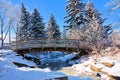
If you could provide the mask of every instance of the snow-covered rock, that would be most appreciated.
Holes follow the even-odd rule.
[[[108,78],[112,79],[111,76],[120,77],[120,58],[116,58],[116,57],[120,57],[120,56],[111,56],[113,55],[109,56],[111,55],[107,56],[100,56],[96,59],[94,59],[95,57],[95,55],[92,55],[88,56],[82,56],[79,61],[80,61],[79,64],[76,64],[71,67],[76,70],[76,71],[82,75],[85,74],[86,75],[90,75],[87,73],[91,73],[91,75],[96,75],[98,73],[102,73],[100,75],[102,79],[108,79]]]
[[[78,55],[76,54],[78,53],[71,53],[73,54],[69,54],[63,57],[58,58],[62,61],[66,61],[70,60]]]

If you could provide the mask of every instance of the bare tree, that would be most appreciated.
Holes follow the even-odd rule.
[[[114,11],[120,9],[120,0],[111,0],[111,1],[106,4],[106,5],[110,7],[109,11],[112,12],[110,11]]]
[[[11,33],[12,29],[11,31],[12,28],[14,31],[15,27],[14,29],[13,26],[15,23],[16,19],[18,16],[17,12],[18,10],[17,11],[18,7],[17,5],[12,5],[10,1],[3,0],[1,1],[0,2],[0,21],[1,35],[1,47],[5,46],[4,45],[4,42],[6,38],[8,33],[9,33],[9,42],[11,42],[11,35],[12,31]]]

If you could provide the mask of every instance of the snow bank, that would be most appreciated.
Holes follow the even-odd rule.
[[[11,68],[5,71],[2,71],[1,75],[2,77],[1,76],[0,80],[42,80],[54,78],[59,77],[66,76],[64,74],[57,72],[50,72],[45,70],[45,71],[38,69],[24,68],[22,68],[12,69]]]
[[[5,59],[2,61],[7,62],[16,62],[28,65],[29,66],[36,66],[36,64],[31,61],[25,59],[24,60],[22,56],[17,56],[19,55],[15,53],[11,50],[0,50],[0,51],[2,58],[0,58],[0,60]]]
[[[66,75],[58,72],[50,72],[52,71],[47,68],[46,69],[34,68],[24,67],[20,68],[16,66],[12,63],[13,61],[26,64],[31,66],[35,66],[35,63],[32,62],[24,59],[23,58],[22,56],[19,56],[12,51],[10,50],[0,50],[0,54],[1,52],[0,57],[1,55],[0,60],[0,80],[45,80],[46,78],[50,79],[49,78],[61,77]]]
[[[12,51],[10,50],[0,50],[0,80],[42,80],[49,79],[53,78],[66,76],[66,75],[60,72],[54,72],[50,70],[47,68],[43,69],[37,68],[21,67],[20,68],[16,66],[12,63],[13,61],[26,64],[32,66],[36,65],[34,64],[36,63],[23,59],[23,57],[19,56]],[[84,77],[80,77],[68,76],[68,80],[80,80],[82,79],[87,80],[93,80],[90,78]],[[72,56],[66,57],[65,60],[72,58],[73,55],[76,55],[74,53]],[[63,59],[62,57],[61,59]]]
[[[106,59],[106,58],[100,61],[101,62],[105,62],[114,63],[115,64],[112,68],[106,67],[105,66],[102,70],[109,73],[111,75],[115,76],[119,76],[120,78],[120,59]]]
[[[90,75],[96,75],[97,73],[101,73],[101,77],[104,78],[106,77],[107,80],[108,76],[115,76],[120,77],[120,57],[119,59],[115,57],[117,56],[112,56],[108,55],[110,56],[97,57],[99,58],[95,59],[94,60],[95,56],[84,56],[80,58],[80,60],[79,64],[76,64],[71,67],[76,70],[76,71],[82,75],[83,74],[88,75],[92,74]],[[94,66],[96,69],[97,67],[96,71],[93,71],[91,68],[91,66]],[[106,66],[109,64],[107,63],[112,64],[114,65],[112,66]],[[104,65],[103,62],[106,63],[108,64],[106,65]],[[99,70],[97,72],[97,70],[98,68]]]

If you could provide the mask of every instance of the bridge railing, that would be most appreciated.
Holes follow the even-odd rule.
[[[49,39],[45,40],[44,39],[42,40],[35,40],[21,41],[16,41],[12,42],[12,49],[17,49],[15,48],[20,49],[33,48],[40,48],[41,47],[43,48],[46,47],[44,48],[49,47],[65,47],[74,48],[83,47],[86,43],[82,41],[77,40],[65,39],[61,39],[57,40],[55,39],[51,39],[47,40]]]

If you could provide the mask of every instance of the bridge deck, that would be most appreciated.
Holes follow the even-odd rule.
[[[88,45],[86,43],[78,40],[30,40],[28,41],[17,41],[12,43],[12,49],[15,51],[20,52],[24,52],[22,51],[27,52],[35,51],[33,52],[38,51],[52,51],[50,50],[54,51],[56,50],[57,51],[63,51],[61,50],[65,51],[72,50],[76,50],[85,48],[84,44],[85,45]]]

